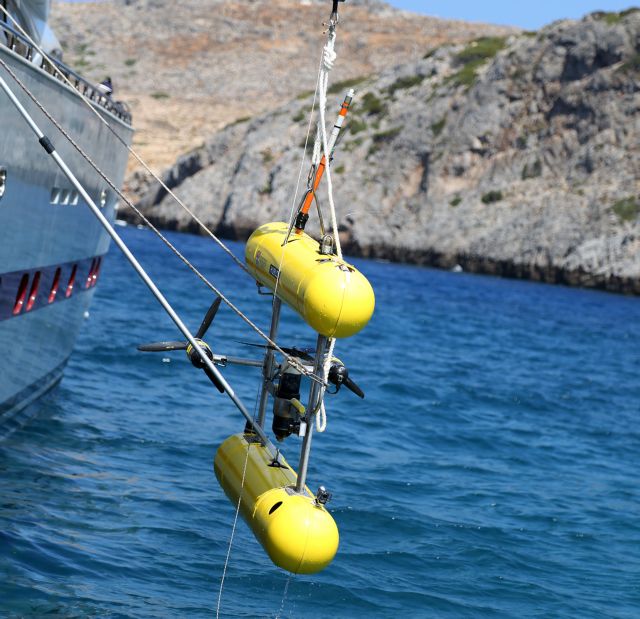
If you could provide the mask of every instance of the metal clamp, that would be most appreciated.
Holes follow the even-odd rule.
[[[325,487],[321,485],[318,489],[315,499],[316,504],[320,505],[324,505],[331,499],[332,495]]]

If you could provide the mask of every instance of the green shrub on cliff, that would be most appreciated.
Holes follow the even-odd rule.
[[[447,116],[445,115],[441,120],[436,122],[431,125],[431,129],[433,133],[434,137],[438,137],[444,128],[446,124]]]
[[[263,187],[259,189],[258,193],[261,195],[270,195],[273,191],[273,177],[271,174]]]
[[[525,164],[522,171],[522,180],[525,180],[540,177],[542,173],[542,163],[540,159],[536,159],[531,165]]]
[[[361,76],[352,78],[337,82],[328,88],[328,94],[337,94],[347,90],[356,86],[368,80],[370,76]]]
[[[299,122],[306,118],[311,110],[311,106],[306,106],[302,108],[291,118],[295,122]]]
[[[617,215],[620,220],[626,222],[635,220],[640,214],[640,199],[630,196],[616,202],[612,207],[613,212]]]
[[[387,92],[392,96],[396,91],[410,88],[421,83],[425,78],[425,76],[419,75],[414,75],[412,76],[401,77],[397,79],[387,88]]]
[[[427,52],[423,57],[423,59],[428,59],[432,57],[440,48],[440,46],[436,46]]]
[[[631,7],[631,8],[624,10],[620,12],[611,12],[597,11],[591,14],[593,18],[598,20],[603,21],[608,25],[615,25],[624,19],[628,15],[640,11],[640,9],[636,7]]]
[[[342,147],[346,152],[351,152],[363,143],[364,139],[361,137],[359,137],[352,140],[346,142]]]
[[[398,126],[389,129],[385,131],[378,132],[373,134],[372,139],[372,144],[369,149],[367,154],[367,158],[379,150],[379,149],[382,144],[390,142],[402,132],[404,126]]]
[[[457,64],[462,66],[457,72],[446,78],[445,83],[452,83],[457,86],[464,86],[468,87],[472,86],[476,79],[478,69],[505,47],[507,40],[503,37],[483,37],[472,42],[464,49],[456,55],[455,60]]]
[[[398,135],[399,135],[403,128],[402,126],[397,126],[399,127],[394,127],[385,131],[380,132],[373,134],[373,141],[376,143],[388,142],[394,139]]]
[[[632,57],[626,62],[621,66],[619,70],[626,73],[631,72],[640,72],[640,52]]]
[[[359,106],[359,111],[367,115],[377,115],[384,116],[387,112],[387,106],[374,94],[368,91],[364,96]]]
[[[460,64],[466,64],[480,60],[484,62],[492,58],[506,46],[506,40],[504,37],[482,37],[472,42],[463,50],[457,54],[456,59]]]
[[[233,121],[228,125],[226,126],[234,126],[240,124],[242,124],[251,120],[251,116],[244,116],[238,118]]]
[[[485,204],[489,204],[497,202],[503,200],[503,193],[499,190],[491,190],[485,194],[481,197],[481,201]]]
[[[352,135],[359,133],[367,129],[367,125],[365,121],[356,116],[352,116],[348,123],[348,129]]]

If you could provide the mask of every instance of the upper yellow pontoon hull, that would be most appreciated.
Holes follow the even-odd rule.
[[[374,292],[367,279],[351,265],[333,255],[320,254],[318,242],[305,233],[291,235],[288,242],[283,246],[288,230],[287,223],[275,222],[260,226],[248,240],[245,251],[247,267],[258,282],[273,291],[278,297],[292,308],[315,330],[322,335],[332,338],[344,338],[355,334],[365,327],[373,314],[375,303]]]

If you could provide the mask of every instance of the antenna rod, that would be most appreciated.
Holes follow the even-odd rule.
[[[229,384],[203,350],[197,341],[161,292],[100,210],[87,192],[57,152],[49,138],[44,134],[10,89],[4,79],[0,75],[0,87],[5,93],[37,137],[41,145],[51,157],[84,199],[93,213],[149,289],[159,303],[194,349],[198,352],[202,361],[224,388],[225,392],[245,418],[262,442],[271,452],[275,453],[273,446],[261,427],[255,423],[252,416]],[[0,58],[0,64],[6,68],[6,64]]]
[[[308,185],[307,190],[301,201],[295,223],[296,234],[302,234],[309,218],[309,211],[319,185],[324,174],[327,162],[326,155],[323,154],[317,168],[313,165],[309,175]],[[343,102],[328,142],[329,154],[329,160],[332,161],[333,157],[333,153],[345,119],[347,115],[354,96],[354,90],[350,89],[347,93]]]

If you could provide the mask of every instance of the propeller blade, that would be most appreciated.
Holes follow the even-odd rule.
[[[342,385],[343,385],[359,397],[364,399],[365,395],[361,388],[350,378],[348,369],[338,360],[334,358],[335,361],[329,370],[328,381],[336,386],[336,394]]]
[[[264,344],[261,344],[244,341],[234,340],[238,343],[243,345],[261,348],[265,349],[266,348],[273,348],[272,346]]]
[[[365,395],[361,388],[350,378],[348,376],[343,380],[343,385],[359,397],[364,399]]]
[[[288,348],[283,347],[282,351],[289,355],[306,361],[313,362],[315,357],[309,353],[314,353],[315,355],[315,350],[312,348],[302,349],[298,349],[294,347]]]
[[[314,362],[314,357],[311,353],[315,354],[315,348],[309,348],[299,349],[295,347],[280,347],[281,350],[288,355],[307,361]],[[249,346],[274,350],[274,346],[267,344],[261,344],[242,341],[238,341],[238,343]]]
[[[207,366],[204,366],[203,369],[205,373],[221,394],[226,391],[225,390],[222,384],[219,380]]]
[[[218,295],[214,301],[207,312],[195,336],[198,339],[202,339],[205,334],[209,328],[218,310],[222,300]]]
[[[137,348],[139,351],[148,352],[162,352],[178,350],[186,350],[188,346],[188,342],[178,341],[165,341],[161,342],[157,342],[139,345]]]

